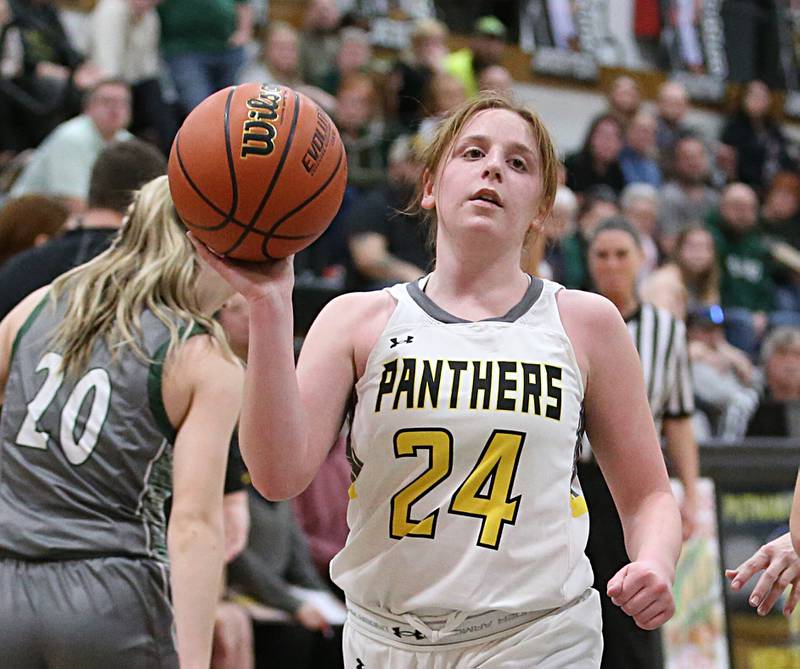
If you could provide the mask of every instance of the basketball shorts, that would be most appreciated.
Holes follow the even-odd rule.
[[[177,669],[178,665],[173,633],[173,617],[168,597],[166,569],[158,563],[118,557],[94,558],[96,559],[37,562],[0,559],[0,667],[19,669]]]
[[[344,631],[344,665],[346,669],[467,669],[598,669],[602,653],[601,613],[598,593],[591,588],[579,598],[561,608],[546,612],[515,614],[493,611],[460,619],[453,631],[431,621],[414,624],[414,617],[396,617],[383,612],[378,613],[350,604]]]

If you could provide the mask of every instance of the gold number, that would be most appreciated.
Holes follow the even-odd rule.
[[[455,514],[483,518],[477,545],[497,550],[505,523],[514,524],[521,496],[510,497],[513,484],[525,435],[519,432],[505,432],[496,430],[491,435],[476,465],[453,496],[449,512]]]
[[[478,542],[479,546],[498,549],[504,526],[515,523],[521,495],[510,497],[525,437],[525,433],[495,430],[490,437],[476,465],[453,495],[448,511],[453,514],[481,518],[482,522]],[[390,533],[392,538],[398,539],[408,536],[434,538],[438,509],[419,520],[411,517],[411,507],[452,472],[453,436],[447,429],[428,429],[422,430],[401,430],[394,437],[395,457],[418,457],[420,450],[428,450],[428,468],[391,498]]]
[[[450,474],[452,466],[452,457],[453,437],[449,431],[442,429],[429,429],[427,430],[401,430],[394,436],[394,451],[396,457],[417,457],[420,450],[427,450],[429,458],[428,467],[424,472],[392,497],[391,506],[390,534],[392,538],[399,539],[406,536],[433,538],[438,514],[438,509],[419,521],[411,517],[411,506]]]

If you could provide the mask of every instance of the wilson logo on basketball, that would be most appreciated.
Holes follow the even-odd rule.
[[[274,139],[277,133],[276,127],[271,122],[277,118],[282,96],[279,88],[263,84],[260,89],[258,98],[250,98],[246,101],[248,120],[243,123],[241,157],[246,158],[250,155],[266,156],[274,151]]]
[[[325,153],[331,132],[331,122],[327,115],[319,109],[317,109],[317,121],[315,131],[312,137],[310,145],[302,159],[303,166],[308,174],[313,174]]]

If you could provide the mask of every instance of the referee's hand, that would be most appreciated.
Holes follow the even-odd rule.
[[[671,587],[671,580],[664,572],[664,567],[655,562],[643,560],[630,563],[622,568],[608,583],[607,593],[613,603],[621,608],[627,614],[632,617],[639,627],[646,630],[652,630],[659,627],[673,616],[675,608]]]

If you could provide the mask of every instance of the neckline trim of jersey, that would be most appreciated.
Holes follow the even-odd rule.
[[[451,314],[433,302],[419,285],[428,278],[427,276],[407,284],[407,291],[414,302],[427,314],[436,320],[448,324],[482,322],[503,322],[510,323],[515,321],[527,312],[539,298],[543,290],[544,283],[539,277],[530,277],[530,284],[520,301],[502,316],[485,318],[478,321],[470,321]]]

